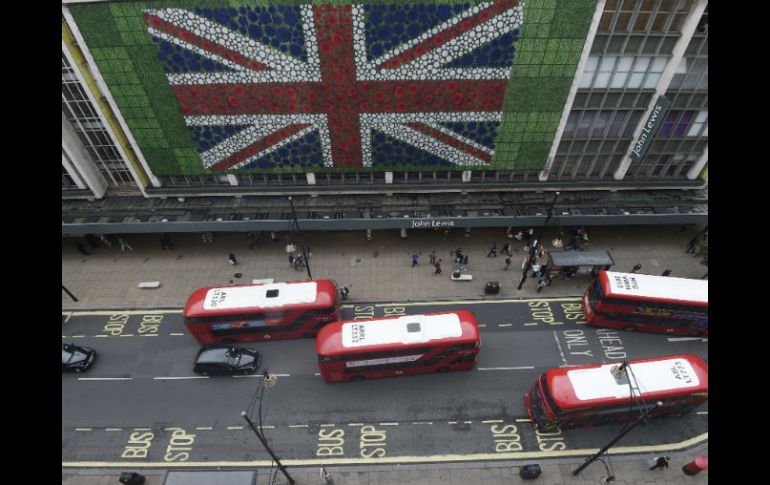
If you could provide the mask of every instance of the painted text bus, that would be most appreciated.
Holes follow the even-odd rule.
[[[703,280],[611,272],[602,270],[587,289],[582,300],[586,321],[589,325],[630,330],[690,336],[708,336],[708,281]]]
[[[321,329],[316,339],[316,350],[321,377],[328,382],[332,382],[425,373],[472,369],[476,366],[480,344],[478,324],[472,312],[466,311],[453,311],[377,319],[335,322]]]
[[[202,344],[229,343],[314,337],[322,326],[341,318],[338,288],[333,280],[313,280],[250,285],[240,285],[220,287],[209,287],[198,289],[188,298],[183,311],[185,325],[192,335]]]
[[[628,361],[628,366],[618,379],[611,370],[620,363],[597,364],[549,370],[538,378],[525,397],[525,404],[530,418],[538,430],[546,431],[582,426],[590,426],[613,422],[631,421],[639,418],[643,409],[642,402],[651,408],[657,400],[663,403],[651,415],[677,415],[686,413],[708,400],[708,372],[706,363],[696,355],[683,354],[671,356]]]

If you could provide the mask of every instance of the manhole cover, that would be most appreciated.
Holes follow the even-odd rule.
[[[240,273],[235,273],[234,276],[236,278],[240,278],[244,275],[243,274],[239,272]]]

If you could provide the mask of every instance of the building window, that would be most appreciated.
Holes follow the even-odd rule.
[[[708,137],[708,111],[700,111],[697,115],[688,132],[686,136],[691,137],[699,137],[697,136]]]
[[[580,83],[580,88],[609,88],[613,89],[634,88],[654,89],[655,88],[666,65],[668,58],[663,56],[647,57],[621,56],[610,55],[606,56],[590,55],[586,64]]]

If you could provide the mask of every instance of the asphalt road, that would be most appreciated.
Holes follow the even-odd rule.
[[[585,325],[578,297],[569,298],[386,304],[358,303],[344,307],[345,318],[365,318],[453,309],[472,309],[480,323],[482,344],[478,370],[326,385],[317,374],[313,340],[292,340],[253,344],[263,353],[263,366],[279,377],[276,385],[263,393],[263,431],[279,455],[293,459],[367,463],[384,460],[402,462],[440,456],[485,459],[589,453],[582,450],[601,447],[621,430],[619,424],[547,433],[536,432],[527,418],[523,397],[536,378],[548,368],[691,352],[707,359],[707,340],[599,329]],[[246,409],[257,419],[250,405],[257,401],[260,376],[203,378],[192,373],[192,362],[200,346],[185,330],[179,308],[164,312],[136,310],[64,313],[62,340],[98,349],[97,363],[86,373],[62,375],[62,462],[70,466],[116,465],[134,463],[168,466],[201,463],[231,466],[270,458],[239,413]],[[620,443],[630,452],[666,444],[674,446],[707,433],[707,404],[685,417],[658,418],[634,430]]]

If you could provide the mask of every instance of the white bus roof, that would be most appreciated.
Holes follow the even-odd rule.
[[[605,271],[608,281],[611,295],[622,295],[648,297],[695,302],[708,303],[708,281],[702,280],[671,277],[656,276],[628,273],[622,273]]]
[[[317,297],[317,284],[313,281],[308,282],[289,283],[279,283],[255,285],[212,288],[207,291],[203,306],[204,310],[213,310],[247,308],[259,307],[264,308],[277,307],[290,304],[311,303],[315,302]],[[268,297],[268,292],[274,293],[277,289],[277,296]]]
[[[388,320],[374,320],[346,323],[342,325],[342,345],[347,348],[399,343],[404,344],[411,344],[456,337],[460,337],[462,333],[462,328],[459,317],[454,313],[438,315],[419,315],[405,316]]]
[[[578,399],[582,401],[606,398],[627,398],[631,397],[629,381],[638,389],[641,395],[663,391],[696,387],[700,384],[696,371],[688,360],[680,358],[675,358],[657,361],[637,363],[628,365],[632,372],[627,369],[623,378],[619,381],[611,374],[611,368],[619,364],[608,364],[594,368],[570,370],[567,375]]]

